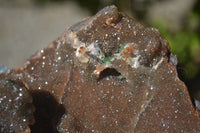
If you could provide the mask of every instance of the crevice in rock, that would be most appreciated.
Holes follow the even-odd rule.
[[[32,133],[53,133],[58,133],[56,126],[58,125],[60,121],[62,116],[65,112],[65,107],[64,109],[63,105],[59,104],[56,100],[53,95],[52,96],[49,92],[43,91],[32,91],[30,92],[33,98],[33,103],[36,109],[36,110],[34,113],[35,120],[35,124],[32,126],[30,126],[31,130]]]
[[[115,69],[113,68],[107,68],[105,69],[101,72],[99,76],[98,81],[102,80],[104,78],[111,76],[117,76],[121,79],[125,79],[125,77],[121,75],[122,74]]]

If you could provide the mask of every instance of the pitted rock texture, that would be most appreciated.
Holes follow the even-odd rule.
[[[200,114],[193,106],[187,89],[184,83],[179,80],[176,69],[177,59],[170,51],[168,41],[163,38],[157,29],[145,27],[126,15],[118,11],[115,6],[108,6],[101,10],[94,17],[89,17],[74,25],[68,28],[65,33],[54,41],[46,48],[42,50],[29,60],[20,68],[10,72],[4,73],[5,77],[16,78],[22,80],[30,92],[47,93],[53,97],[56,110],[52,112],[50,124],[54,129],[52,132],[110,132],[190,132],[200,132]],[[48,97],[44,97],[42,101],[48,100]],[[36,112],[38,108],[44,108],[41,106],[36,106]],[[38,132],[42,132],[44,127],[36,127],[42,129]],[[46,114],[43,112],[39,112],[39,114]],[[39,122],[36,117],[36,124]],[[34,126],[30,129],[34,130]]]

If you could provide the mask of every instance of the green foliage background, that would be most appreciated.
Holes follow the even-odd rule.
[[[187,79],[193,79],[200,71],[200,36],[198,32],[195,32],[195,29],[199,26],[200,22],[200,15],[193,12],[193,13],[188,14],[187,20],[188,22],[184,27],[177,32],[174,33],[169,31],[167,25],[164,21],[158,21],[152,25],[160,30],[161,34],[168,40],[171,48],[172,53],[176,54],[178,58],[179,64],[182,68],[185,76],[186,76]]]

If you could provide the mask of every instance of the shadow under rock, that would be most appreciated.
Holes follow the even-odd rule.
[[[33,98],[33,103],[36,109],[35,113],[34,114],[35,120],[35,124],[31,126],[30,125],[31,133],[58,133],[58,131],[56,127],[59,123],[62,116],[65,112],[65,110],[64,106],[58,103],[57,102],[55,98],[49,92],[43,91],[32,91],[30,92]]]

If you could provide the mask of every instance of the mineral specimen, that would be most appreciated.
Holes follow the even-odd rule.
[[[179,80],[177,73],[176,66],[178,62],[176,56],[171,53],[168,41],[163,38],[157,29],[146,27],[124,14],[118,11],[115,6],[108,6],[101,10],[94,17],[89,17],[74,25],[68,28],[65,33],[55,40],[46,48],[42,50],[24,64],[21,68],[5,73],[5,77],[11,77],[20,78],[33,97],[33,102],[36,107],[36,115],[35,113],[36,125],[43,121],[44,127],[35,126],[31,127],[31,131],[39,132],[46,131],[45,123],[50,123],[49,127],[53,128],[51,132],[109,132],[200,132],[200,115],[196,108],[192,104],[188,91],[184,83]],[[46,117],[46,110],[51,110],[52,107],[53,112],[50,116],[50,118]],[[45,103],[46,107],[40,106],[40,102],[34,102],[41,98],[41,103]],[[42,94],[36,96],[35,93]]]

